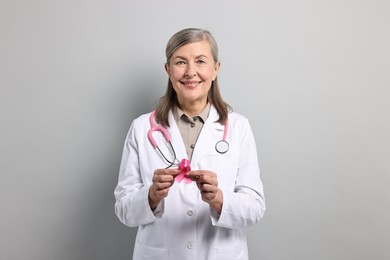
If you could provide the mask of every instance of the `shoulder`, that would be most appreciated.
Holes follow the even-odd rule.
[[[137,117],[133,120],[133,122],[138,123],[144,123],[145,121],[149,121],[150,117],[152,112],[147,112],[149,113],[142,114]]]
[[[233,131],[236,130],[242,132],[251,131],[251,128],[249,120],[247,117],[239,113],[235,112],[229,112],[228,117],[229,126]]]
[[[228,117],[229,122],[233,123],[233,122],[237,124],[245,124],[249,123],[249,121],[247,117],[239,113],[235,112],[229,112]]]
[[[131,125],[131,130],[136,132],[136,131],[140,130],[142,131],[146,128],[150,128],[150,117],[152,112],[150,112],[148,113],[142,114],[138,116],[134,119],[132,120]]]

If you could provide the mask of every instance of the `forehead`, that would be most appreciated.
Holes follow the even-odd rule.
[[[196,42],[187,44],[177,49],[173,55],[172,58],[174,58],[178,56],[191,56],[189,57],[196,56],[203,56],[210,57],[212,56],[209,42],[206,40]]]

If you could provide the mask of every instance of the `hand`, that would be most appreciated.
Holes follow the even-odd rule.
[[[202,170],[198,170],[194,171],[190,171],[185,175],[190,178],[196,182],[197,186],[201,193],[202,200],[208,203],[216,212],[221,213],[223,202],[223,195],[222,191],[218,187],[218,183],[217,176],[214,172]]]
[[[173,185],[174,181],[174,177],[180,173],[181,172],[177,169],[157,169],[154,173],[152,180],[152,185],[150,186],[148,198],[149,198],[149,203],[152,210],[154,210],[162,199],[168,195],[169,188]]]

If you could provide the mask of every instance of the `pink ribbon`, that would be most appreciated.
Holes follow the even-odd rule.
[[[182,159],[179,165],[178,169],[181,170],[181,173],[175,177],[175,180],[180,183],[182,181],[186,182],[184,183],[186,184],[190,183],[192,180],[188,177],[186,175],[187,172],[191,171],[190,161],[187,159]]]

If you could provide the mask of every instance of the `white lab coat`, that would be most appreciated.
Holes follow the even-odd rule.
[[[245,227],[253,225],[261,219],[265,211],[265,203],[262,184],[260,176],[256,146],[253,134],[247,119],[234,112],[229,114],[229,121],[227,139],[230,149],[224,154],[219,154],[215,148],[216,142],[222,139],[224,126],[215,122],[218,118],[217,110],[212,106],[208,118],[203,127],[196,144],[191,161],[192,170],[202,169],[212,171],[217,174],[219,187],[223,193],[223,206],[220,216],[202,200],[198,189],[194,183],[187,184],[175,182],[169,191],[169,195],[162,200],[155,211],[151,210],[148,201],[148,192],[151,184],[154,171],[167,166],[158,151],[153,148],[147,137],[147,133],[150,128],[149,114],[143,115],[133,121],[125,141],[117,186],[114,192],[116,200],[115,211],[121,222],[130,227],[138,226],[138,230],[133,255],[133,260],[227,260],[231,259],[242,260],[248,259],[248,252],[245,231]],[[170,126],[168,130],[172,138],[172,144],[179,160],[188,157],[178,128],[171,112],[169,118]],[[160,133],[155,132],[154,136],[160,148],[167,157],[171,158],[172,154],[168,148],[164,139]]]

